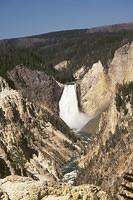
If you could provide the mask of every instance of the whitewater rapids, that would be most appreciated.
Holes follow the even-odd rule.
[[[76,89],[76,84],[68,84],[70,85],[65,85],[61,98],[59,102],[59,106],[60,114],[59,112],[60,118],[62,118],[71,129],[78,131],[84,127],[87,123],[89,121],[89,117],[85,114],[79,111],[78,104],[77,94]]]

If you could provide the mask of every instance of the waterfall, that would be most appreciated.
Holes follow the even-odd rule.
[[[70,85],[65,85],[61,98],[59,102],[60,116],[66,123],[71,129],[79,130],[89,121],[89,117],[85,114],[79,111],[78,104],[76,88],[76,84],[68,84]]]

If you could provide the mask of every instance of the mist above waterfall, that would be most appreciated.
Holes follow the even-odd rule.
[[[72,130],[73,129],[79,130],[89,121],[89,117],[85,114],[79,111],[78,104],[76,88],[76,84],[73,84],[69,85],[65,85],[61,98],[59,102],[60,116]]]

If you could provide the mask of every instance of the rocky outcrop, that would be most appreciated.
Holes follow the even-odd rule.
[[[8,90],[9,88],[9,86],[5,79],[4,80],[1,76],[0,78],[0,92],[1,92],[6,89]]]
[[[127,172],[123,175],[119,188],[119,191],[117,197],[119,200],[132,199],[133,199],[133,170],[131,170]]]
[[[54,69],[59,71],[63,71],[62,70],[67,68],[69,63],[71,62],[69,61],[65,60],[61,62],[54,66]]]
[[[22,95],[32,102],[42,107],[47,108],[51,111],[58,114],[59,109],[58,108],[58,103],[62,92],[62,88],[53,77],[49,76],[45,73],[43,71],[31,70],[23,66],[16,66],[14,69],[8,72],[8,77],[14,84],[16,89],[22,92]]]
[[[76,143],[77,139],[70,131],[66,124],[60,119],[56,116],[30,102],[19,94],[19,92],[9,88],[8,84],[2,79],[0,79],[2,83],[1,87],[0,98],[0,170],[0,177],[4,177],[10,174],[14,174],[30,176],[34,179],[46,179],[50,180],[59,179],[61,175],[60,169],[63,164],[68,160],[75,156],[79,153],[81,149]]]
[[[99,186],[106,191],[112,196],[112,199],[116,199],[116,194],[121,193],[119,188],[122,183],[122,178],[125,173],[133,169],[133,120],[133,83],[129,83],[119,87],[118,91],[110,106],[101,116],[99,124],[99,129],[96,134],[91,138],[91,142],[87,151],[87,155],[83,156],[79,165],[84,168],[84,169],[78,179],[77,183],[85,183],[94,184]],[[130,181],[129,191],[132,192],[132,186],[133,180],[131,178]],[[129,199],[125,197],[122,189],[123,199]]]
[[[109,70],[109,75],[112,82],[112,86],[114,86],[118,84],[122,84],[124,82],[128,82],[133,81],[133,43],[130,44],[132,45],[128,44],[127,44],[120,48],[115,52],[114,57],[111,63]]]
[[[74,73],[73,76],[75,80],[81,80],[79,79],[83,78],[84,74],[85,76],[86,71],[86,67],[84,65]]]
[[[61,183],[57,183],[34,181],[32,179],[24,177],[14,176],[9,176],[2,180],[0,180],[0,199],[3,200],[75,200],[79,199],[90,200],[108,200],[108,197],[106,193],[100,190],[100,189],[101,188],[90,185],[85,185],[74,187],[75,186],[66,185]]]

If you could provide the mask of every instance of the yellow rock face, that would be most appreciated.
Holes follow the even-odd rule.
[[[110,87],[110,82],[107,75],[105,74],[104,69],[100,61],[99,62],[94,64],[91,69],[87,72],[81,81],[80,85],[81,93],[81,107],[83,111],[87,113],[90,117],[92,117],[96,115],[106,108],[109,102],[111,94]]]
[[[116,89],[117,84],[120,84],[124,82],[128,82],[133,81],[133,43],[130,45],[128,44],[120,48],[116,51],[113,59],[111,63],[107,74],[105,72],[101,62],[100,61],[97,63],[93,64],[92,68],[86,73],[80,82],[80,86],[81,96],[80,94],[81,109],[91,117],[93,118],[96,114],[97,115],[103,111],[109,104],[115,92],[115,87]]]

